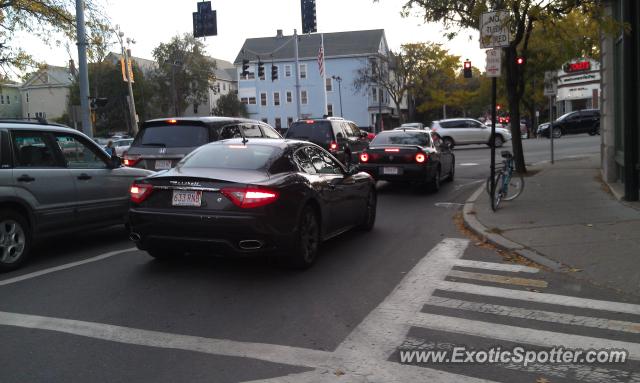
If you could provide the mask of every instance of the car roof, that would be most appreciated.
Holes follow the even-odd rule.
[[[204,116],[202,117],[171,117],[154,119],[145,121],[145,124],[149,123],[164,122],[169,120],[186,121],[200,121],[208,123],[223,122],[243,122],[260,123],[264,124],[265,123],[257,120],[244,118],[240,117],[233,117],[211,116]]]
[[[53,132],[72,133],[83,133],[64,125],[58,124],[38,122],[24,121],[20,121],[0,120],[0,128],[3,128],[15,130],[36,130]]]
[[[276,147],[281,149],[294,148],[294,149],[300,146],[307,145],[318,147],[319,146],[309,141],[299,140],[294,139],[274,138],[248,138],[244,144],[249,146],[252,145],[269,146]],[[240,138],[233,138],[229,139],[221,140],[210,142],[204,146],[209,146],[231,144],[237,145],[238,144],[243,144],[244,139]]]
[[[442,122],[457,121],[476,120],[472,118],[450,118],[448,119],[444,119],[433,121],[434,122],[438,122],[438,123]]]

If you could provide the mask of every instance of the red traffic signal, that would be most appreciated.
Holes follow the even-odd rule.
[[[464,69],[470,69],[471,67],[471,62],[467,60],[467,61],[464,62]]]
[[[517,66],[518,65],[524,65],[525,63],[525,58],[521,56],[518,56],[516,59]]]
[[[464,78],[471,78],[472,76],[471,61],[467,60],[465,62],[464,60],[463,70],[464,74]]]

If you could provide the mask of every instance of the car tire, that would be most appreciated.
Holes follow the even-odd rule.
[[[502,147],[504,143],[504,139],[500,135],[496,135],[494,139],[494,143],[495,147]]]
[[[447,182],[451,182],[454,180],[455,174],[455,157],[452,161],[451,166],[451,168],[446,179]]]
[[[294,269],[302,270],[310,268],[316,262],[321,236],[321,229],[319,217],[315,209],[311,206],[307,204],[304,208],[300,217],[293,248],[287,259],[288,266]]]
[[[448,144],[449,148],[452,149],[454,148],[455,144],[454,140],[450,137],[444,137],[443,140],[444,143]]]
[[[364,222],[360,225],[359,229],[366,231],[371,231],[375,225],[376,216],[377,208],[377,195],[375,189],[376,188],[372,188],[367,198],[367,202],[366,209],[365,218]]]
[[[426,185],[428,186],[427,188],[429,192],[433,193],[437,193],[440,189],[441,184],[440,180],[441,174],[441,169],[439,166],[436,171],[436,173],[433,179],[429,181],[430,182]]]
[[[552,130],[553,137],[554,139],[556,138],[560,138],[562,136],[562,132],[560,128],[556,127]]]
[[[26,218],[18,212],[11,209],[1,209],[0,214],[0,242],[0,271],[8,271],[17,269],[25,262],[29,255],[32,244],[32,236],[31,229]]]

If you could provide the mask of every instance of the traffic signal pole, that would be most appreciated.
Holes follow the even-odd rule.
[[[495,202],[496,183],[495,185],[495,154],[496,150],[495,145],[495,132],[497,113],[496,114],[497,94],[497,78],[492,76],[492,99],[491,103],[492,107],[491,118],[492,118],[491,131],[490,142],[491,140],[491,150],[490,181],[490,186],[491,206],[493,211],[497,210],[496,209]]]
[[[82,130],[88,137],[93,137],[93,130],[90,117],[89,102],[89,83],[88,74],[87,55],[86,51],[87,47],[85,27],[84,8],[84,0],[76,0],[76,16],[77,38],[78,53],[79,75],[79,84],[81,111]]]

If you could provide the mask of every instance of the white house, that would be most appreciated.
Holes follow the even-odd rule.
[[[22,102],[22,118],[45,118],[50,120],[54,120],[60,118],[65,114],[69,112],[69,103],[70,87],[73,81],[73,77],[70,72],[69,68],[46,65],[35,73],[24,83],[20,89]]]

